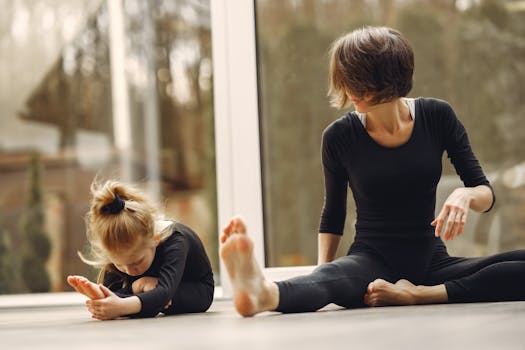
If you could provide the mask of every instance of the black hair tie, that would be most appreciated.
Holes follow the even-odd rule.
[[[124,208],[125,207],[125,203],[118,194],[115,194],[115,199],[111,202],[102,207],[101,212],[104,214],[117,214],[121,212]]]

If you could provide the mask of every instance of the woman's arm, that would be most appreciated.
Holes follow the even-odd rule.
[[[337,144],[338,136],[337,126],[333,125],[326,129],[323,134],[321,155],[322,159],[325,189],[325,194],[324,203],[321,215],[319,232],[318,237],[318,264],[329,262],[334,260],[343,232],[346,215],[347,199],[347,190],[348,184],[346,172],[344,168],[340,163],[337,151],[333,149],[333,143]]]
[[[489,210],[492,206],[494,201],[493,193],[491,189],[486,185],[481,185],[471,188],[465,188],[469,193],[472,199],[470,205],[470,209],[471,209],[477,212],[485,212]]]
[[[335,259],[336,252],[339,245],[341,239],[341,235],[330,233],[319,233],[318,238],[318,264],[330,262]]]
[[[485,175],[473,151],[465,128],[455,114],[451,106],[446,103],[439,103],[440,109],[438,113],[442,115],[444,147],[452,163],[465,186],[465,187],[455,189],[446,200],[439,214],[431,224],[436,227],[435,236],[442,236],[445,240],[452,239],[462,233],[466,222],[469,209],[481,212],[489,211],[495,203],[495,196]]]
[[[464,187],[455,189],[447,199],[444,204],[441,211],[431,224],[436,227],[435,232],[436,237],[441,236],[446,240],[452,239],[456,236],[460,236],[463,231],[466,222],[469,209],[479,212],[484,212],[491,208],[493,201],[493,194],[491,189],[486,185],[480,185],[475,187]]]

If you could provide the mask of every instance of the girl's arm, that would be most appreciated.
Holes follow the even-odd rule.
[[[155,288],[151,290],[136,294],[140,301],[142,306],[138,313],[131,315],[135,317],[154,317],[168,305],[173,298],[178,288],[185,270],[187,257],[191,243],[182,233],[176,231],[164,242],[163,251],[163,262],[159,272],[158,282]]]
[[[89,299],[86,303],[88,310],[92,313],[93,317],[101,320],[112,319],[122,316],[132,314],[140,311],[141,307],[140,300],[136,297],[120,297],[102,284],[98,285],[90,281],[86,278],[82,276],[68,276],[67,281],[73,287],[80,293],[88,297]]]
[[[93,313],[93,317],[100,319],[110,319],[123,316],[136,317],[153,317],[170,305],[174,295],[180,283],[185,267],[188,250],[190,245],[185,236],[178,232],[174,232],[166,241],[163,248],[156,249],[162,249],[163,263],[159,273],[159,277],[144,277],[125,287],[122,287],[119,281],[118,274],[109,272],[105,274],[104,285],[113,285],[113,292],[107,287],[102,285],[106,291],[106,298],[95,300],[91,300],[87,303],[89,311]],[[150,279],[154,279],[156,283],[151,283]],[[143,285],[147,282],[148,286]],[[155,284],[153,288],[150,287]]]
[[[102,320],[114,319],[119,317],[137,314],[141,312],[142,308],[142,302],[137,296],[133,295],[131,296],[113,291],[101,284],[97,286],[104,294],[104,298],[89,300],[86,303],[89,311],[91,312],[93,317]],[[159,279],[155,277],[142,277],[133,283],[132,288],[135,295],[143,292],[147,292],[156,288]],[[171,300],[163,307],[165,308],[171,305]]]

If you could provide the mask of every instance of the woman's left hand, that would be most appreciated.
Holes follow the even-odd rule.
[[[452,239],[456,236],[460,236],[463,231],[472,199],[471,188],[457,188],[450,195],[445,202],[441,211],[437,217],[432,221],[431,225],[436,227],[435,232],[435,237],[442,236],[444,240],[448,240]]]

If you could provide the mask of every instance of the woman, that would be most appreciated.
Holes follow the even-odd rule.
[[[470,209],[479,212],[489,211],[496,201],[492,189],[472,151],[465,129],[447,102],[430,98],[404,99],[412,88],[414,61],[412,47],[399,31],[383,27],[367,27],[352,32],[335,41],[331,50],[330,75],[330,93],[333,105],[341,109],[352,102],[356,111],[345,115],[328,126],[323,135],[322,156],[325,180],[325,201],[320,224],[318,266],[311,274],[275,283],[265,279],[253,258],[253,244],[241,219],[235,218],[226,226],[220,239],[224,243],[221,253],[232,281],[236,309],[244,316],[250,316],[262,311],[299,312],[314,311],[330,303],[346,307],[463,302],[525,300],[525,250],[515,251],[482,258],[466,258],[450,257],[443,242],[461,235]],[[465,186],[454,190],[446,200],[438,216],[434,218],[436,191],[442,169],[441,158],[445,150]],[[356,237],[346,257],[333,260],[345,225],[347,185],[351,187],[357,210]]]

